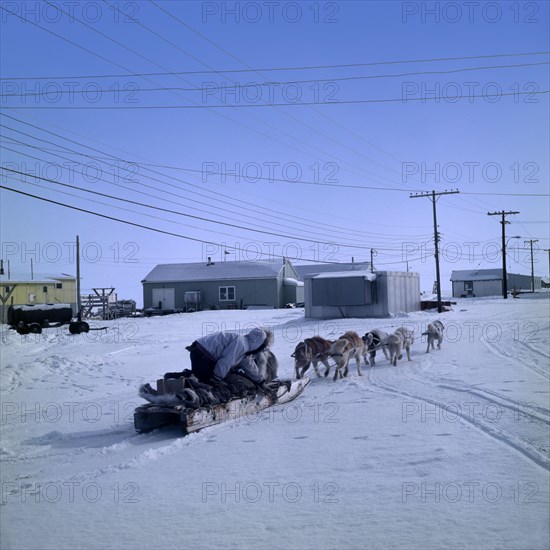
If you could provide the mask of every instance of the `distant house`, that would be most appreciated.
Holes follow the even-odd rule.
[[[350,318],[388,317],[393,314],[420,310],[420,282],[419,273],[378,271],[371,273],[369,269],[357,269],[345,271],[326,271],[322,273],[305,274],[304,285],[305,317],[310,318]]]
[[[478,270],[463,270],[453,271],[451,275],[452,289],[452,293],[453,297],[474,297],[495,296],[502,295],[502,289],[503,273],[502,269],[480,269]],[[532,280],[530,275],[515,274],[507,273],[507,287],[509,292],[515,290],[525,290],[530,291],[532,286]],[[541,289],[541,277],[535,277],[535,290]]]
[[[2,276],[0,279],[0,317],[3,323],[7,321],[7,311],[10,305],[54,304],[59,303],[70,304],[76,315],[76,277],[67,276],[51,277],[42,277],[36,280],[15,280]]]
[[[254,306],[281,308],[286,304],[303,301],[303,283],[298,280],[298,275],[289,261],[232,261],[212,262],[209,258],[208,262],[192,263],[164,264],[158,265],[142,280],[144,308],[158,308],[164,310],[194,311],[212,307],[223,309],[233,309]]]

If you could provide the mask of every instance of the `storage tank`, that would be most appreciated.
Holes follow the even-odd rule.
[[[8,307],[8,324],[15,327],[22,323],[25,325],[30,325],[35,323],[41,326],[47,326],[48,324],[69,323],[74,315],[70,304],[33,304],[31,305],[17,305]]]

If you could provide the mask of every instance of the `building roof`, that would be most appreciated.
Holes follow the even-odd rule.
[[[458,270],[452,271],[450,279],[452,281],[477,281],[498,280],[502,280],[502,269],[478,269],[476,270]]]
[[[224,261],[220,262],[181,263],[173,264],[159,264],[141,282],[145,283],[186,282],[249,279],[262,279],[277,278],[284,268],[284,264],[280,261]]]
[[[463,270],[452,271],[450,281],[479,281],[498,280],[502,280],[502,269],[498,269]],[[530,277],[530,275],[507,272],[508,278],[512,276]]]
[[[347,279],[357,277],[361,277],[367,280],[372,281],[376,280],[376,273],[372,273],[364,269],[362,270],[353,271],[349,271],[327,272],[318,274],[311,276],[311,278],[318,279],[333,279],[340,278]]]
[[[5,274],[0,276],[0,284],[7,286],[13,284],[51,284],[55,282],[72,281],[76,281],[76,277],[66,275],[58,276],[38,276],[32,279],[28,278],[17,277],[12,277],[8,279],[7,274]]]
[[[361,262],[359,263],[345,263],[321,264],[293,265],[295,271],[299,276],[303,280],[306,275],[330,272],[334,272],[362,270],[370,270],[370,262]]]

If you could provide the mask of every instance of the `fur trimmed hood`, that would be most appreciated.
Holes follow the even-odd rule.
[[[248,345],[249,351],[254,351],[263,346],[266,341],[269,346],[268,334],[267,332],[260,328],[254,328],[247,334],[244,337]],[[269,335],[273,336],[271,334],[269,331]]]

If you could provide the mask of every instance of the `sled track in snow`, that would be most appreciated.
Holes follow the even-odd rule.
[[[490,342],[485,339],[481,339],[481,341],[486,348],[493,354],[509,362],[513,359],[509,355],[505,355],[497,346]],[[550,374],[539,368],[527,362],[522,362],[521,365],[526,367],[538,374],[547,380],[550,380]],[[523,342],[519,342],[532,352],[536,353],[543,356],[548,360],[548,357],[541,352],[532,348]]]
[[[550,356],[539,350],[534,347],[526,342],[520,340],[519,342],[521,346],[522,346],[526,349],[531,353],[541,357],[544,359],[544,364],[548,365],[550,361]],[[550,380],[550,373],[541,370],[540,373],[548,379]]]
[[[53,479],[41,477],[42,471],[30,472],[28,477],[34,483],[53,483],[60,484],[70,482],[84,483],[97,480],[105,475],[113,474],[142,467],[148,463],[173,454],[196,442],[196,437],[187,436],[174,439],[173,432],[169,431],[161,436],[157,433],[154,438],[149,434],[137,434],[132,427],[127,430],[119,430],[115,432],[104,430],[104,435],[117,435],[122,437],[119,441],[94,448],[94,453],[88,456],[89,460],[99,456],[112,456],[116,458],[118,453],[126,451],[137,444],[143,443],[145,449],[124,459],[109,463],[97,468],[72,474],[66,477]],[[30,457],[21,457],[11,460],[7,459],[3,462],[22,462],[32,463],[36,460],[53,459],[60,462],[65,458],[74,454],[75,448],[70,446],[67,450],[51,451]],[[66,441],[89,440],[90,435],[76,436],[64,436],[60,435],[60,442]],[[150,447],[153,442],[158,444],[154,447]],[[101,437],[100,433],[96,437]]]
[[[477,420],[460,414],[459,419],[475,428],[486,435],[502,443],[518,452],[537,466],[548,472],[550,465],[550,459],[544,455],[537,451],[524,445],[520,440],[492,427]],[[367,375],[370,383],[386,392],[423,402],[438,407],[445,408],[445,403],[431,398],[400,390],[379,381],[374,380],[372,374],[372,369]]]
[[[18,364],[9,364],[3,367],[2,382],[2,386],[1,391],[2,395],[7,396],[15,391],[22,386],[21,375],[18,369]]]
[[[478,397],[496,405],[507,409],[518,415],[527,413],[542,423],[550,425],[550,410],[538,405],[534,406],[530,403],[507,397],[495,391],[484,388],[470,387],[462,385],[460,386],[453,386],[449,384],[441,383],[439,378],[434,378],[423,371],[422,379],[410,374],[415,371],[411,368],[406,368],[401,371],[408,380],[424,385],[429,385],[430,387],[470,394],[470,395]],[[421,367],[425,369],[425,360]]]
[[[444,384],[437,384],[436,387],[443,389],[464,393],[484,399],[500,407],[506,408],[519,416],[521,414],[526,414],[525,411],[530,408],[531,404],[510,399],[490,390],[478,389],[472,389],[465,387],[459,388]],[[532,411],[528,413],[531,417],[536,418],[539,422],[550,426],[550,419],[543,415],[549,416],[550,412],[546,408],[537,406],[532,408],[536,409],[536,413]],[[520,409],[522,406],[524,410],[523,413]]]

